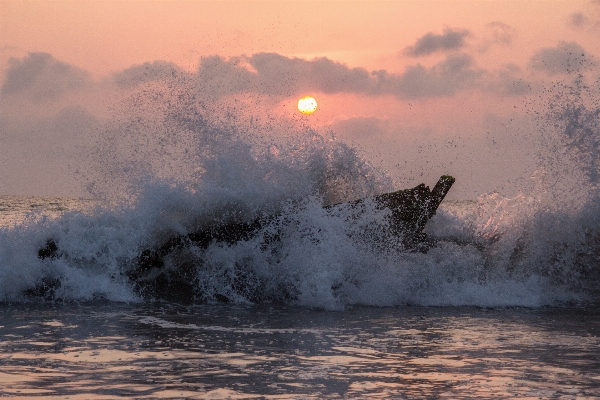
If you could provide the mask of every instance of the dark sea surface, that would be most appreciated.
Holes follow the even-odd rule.
[[[597,398],[600,394],[600,314],[596,308],[503,308],[491,309],[472,307],[358,307],[340,311],[327,311],[293,307],[211,305],[181,306],[169,304],[66,303],[62,304],[13,304],[0,306],[0,396],[67,398],[385,398]]]

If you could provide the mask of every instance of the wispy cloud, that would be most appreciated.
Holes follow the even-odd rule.
[[[589,18],[581,12],[576,12],[578,13],[572,13],[569,17],[568,22],[570,26],[577,28],[581,28],[588,24],[589,22]]]
[[[485,26],[484,33],[483,32],[484,38],[484,47],[486,48],[492,45],[497,44],[506,46],[510,46],[517,35],[517,30],[502,22],[498,21],[493,21]]]
[[[407,47],[404,51],[405,54],[414,57],[426,56],[438,52],[442,52],[459,50],[466,46],[465,38],[471,34],[468,30],[458,30],[446,29],[443,34],[428,33],[422,37],[418,39],[416,43],[412,46]]]
[[[539,84],[539,82],[533,82],[529,81],[524,78],[520,68],[514,64],[506,64],[503,68],[493,72],[493,77],[489,79],[487,83],[489,85],[486,90],[506,96],[518,96],[528,94],[535,90]]]

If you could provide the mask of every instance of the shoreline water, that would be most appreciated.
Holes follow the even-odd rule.
[[[57,218],[61,216],[66,212],[73,211],[89,212],[95,207],[101,203],[95,200],[81,197],[31,196],[0,195],[0,228],[5,227],[14,227],[24,222],[28,215],[37,215],[46,216],[50,218]]]
[[[322,311],[296,307],[209,305],[185,307],[164,303],[145,304],[76,303],[72,304],[0,304],[1,321],[0,364],[1,396],[96,399],[122,397],[149,398],[399,398],[509,398],[590,398],[600,396],[600,377],[596,372],[600,366],[600,316],[597,309],[422,307],[380,308],[356,307],[341,311]]]

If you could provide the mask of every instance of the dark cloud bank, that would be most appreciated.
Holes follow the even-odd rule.
[[[326,58],[318,58],[311,60],[287,57],[273,53],[260,53],[252,55],[227,59],[217,56],[203,58],[197,73],[187,73],[174,64],[162,61],[133,66],[108,78],[119,87],[127,89],[151,82],[185,79],[195,83],[199,92],[208,97],[219,98],[224,96],[250,92],[275,98],[283,98],[296,95],[301,92],[348,93],[370,96],[391,95],[401,99],[414,99],[445,96],[450,96],[462,90],[473,89],[498,90],[502,95],[510,94],[511,90],[501,89],[502,86],[514,86],[515,76],[493,73],[477,67],[472,57],[466,54],[452,54],[430,68],[419,64],[409,67],[401,75],[382,70],[370,72],[363,68],[352,68]],[[19,97],[38,103],[55,100],[70,91],[80,90],[92,85],[92,80],[85,71],[59,61],[44,53],[33,53],[22,60],[12,59],[0,92],[6,100],[10,100]]]
[[[132,67],[115,76],[116,82],[123,87],[133,87],[157,79],[171,79],[175,76],[184,77],[194,82],[200,91],[209,96],[215,98],[247,92],[278,98],[284,98],[306,92],[337,93],[350,93],[370,96],[391,95],[401,99],[415,99],[432,97],[451,96],[460,91],[470,89],[480,89],[507,95],[513,94],[512,88],[519,79],[515,70],[510,75],[504,70],[497,72],[490,72],[478,67],[471,56],[459,53],[450,55],[440,62],[430,67],[419,64],[408,67],[401,75],[382,70],[370,72],[363,68],[350,68],[343,64],[324,58],[309,60],[287,57],[273,53],[260,53],[250,56],[245,56],[227,59],[217,56],[203,58],[198,71],[193,74],[185,73],[173,64],[161,62]]]
[[[304,91],[311,91],[327,93],[352,93],[372,96],[389,95],[408,99],[424,97],[450,95],[459,90],[475,86],[484,72],[476,68],[472,59],[465,55],[452,56],[431,68],[426,68],[420,65],[408,68],[404,74],[391,74],[384,70],[369,72],[362,68],[351,68],[325,58],[316,59],[309,61],[296,58],[289,58],[276,54],[261,53],[243,59],[254,71],[239,65],[239,59],[226,60],[216,57],[204,60],[198,74],[200,82],[212,82],[209,87],[212,92],[224,95],[246,91],[251,91],[270,96],[285,97]]]
[[[369,71],[363,68],[352,68],[326,58],[318,58],[310,60],[283,56],[275,53],[263,53],[226,59],[218,56],[202,58],[199,69],[194,73],[188,73],[173,63],[158,61],[130,67],[107,79],[119,87],[127,89],[151,82],[183,79],[197,87],[198,91],[209,97],[215,98],[247,92],[279,98],[297,95],[302,92],[351,93],[370,96],[391,95],[401,99],[415,99],[432,97],[451,96],[462,90],[478,89],[503,95],[521,95],[530,85],[518,67],[508,64],[495,72],[478,67],[473,57],[465,53],[454,51],[436,64],[429,66],[418,64],[407,67],[403,73],[392,73],[385,70]],[[22,59],[11,59],[0,93],[7,100],[17,96],[39,103],[56,99],[70,91],[85,89],[94,83],[87,72],[57,60],[47,53],[32,53]],[[531,59],[529,65],[534,71],[542,71],[552,75],[577,72],[597,64],[596,59],[576,43],[561,42],[556,47],[540,49]],[[447,31],[442,35],[426,34],[409,49],[413,55],[428,54],[432,52],[446,50],[457,50],[465,46],[464,40],[469,31]],[[500,35],[500,41],[510,41],[510,36]]]

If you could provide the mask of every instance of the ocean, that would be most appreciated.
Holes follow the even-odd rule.
[[[192,399],[281,398],[309,399],[332,398],[563,398],[568,399],[597,398],[600,393],[599,357],[600,329],[598,310],[577,308],[387,307],[355,307],[342,311],[329,311],[290,306],[250,306],[206,304],[185,307],[172,304],[132,304],[109,302],[78,302],[50,304],[8,304],[1,307],[0,394],[7,397],[112,399],[117,398],[188,398]]]
[[[396,183],[351,147],[304,124],[274,138],[254,126],[210,119],[192,99],[177,95],[165,108],[155,108],[152,102],[138,101],[121,117],[105,125],[89,158],[90,171],[81,178],[90,198],[0,197],[0,395],[12,397],[93,398],[591,398],[600,397],[599,348],[600,259],[599,116],[597,105],[558,96],[540,120],[539,168],[519,195],[508,198],[499,193],[482,193],[477,200],[444,201],[425,229],[431,247],[425,252],[405,248],[402,235],[390,229],[389,211],[368,200],[357,206],[322,207],[398,190]],[[261,233],[232,242],[213,240],[202,245],[184,238],[213,225],[260,219],[269,221],[254,227]],[[141,272],[138,267],[145,254],[158,254],[160,259]],[[161,253],[174,237],[182,239]]]

